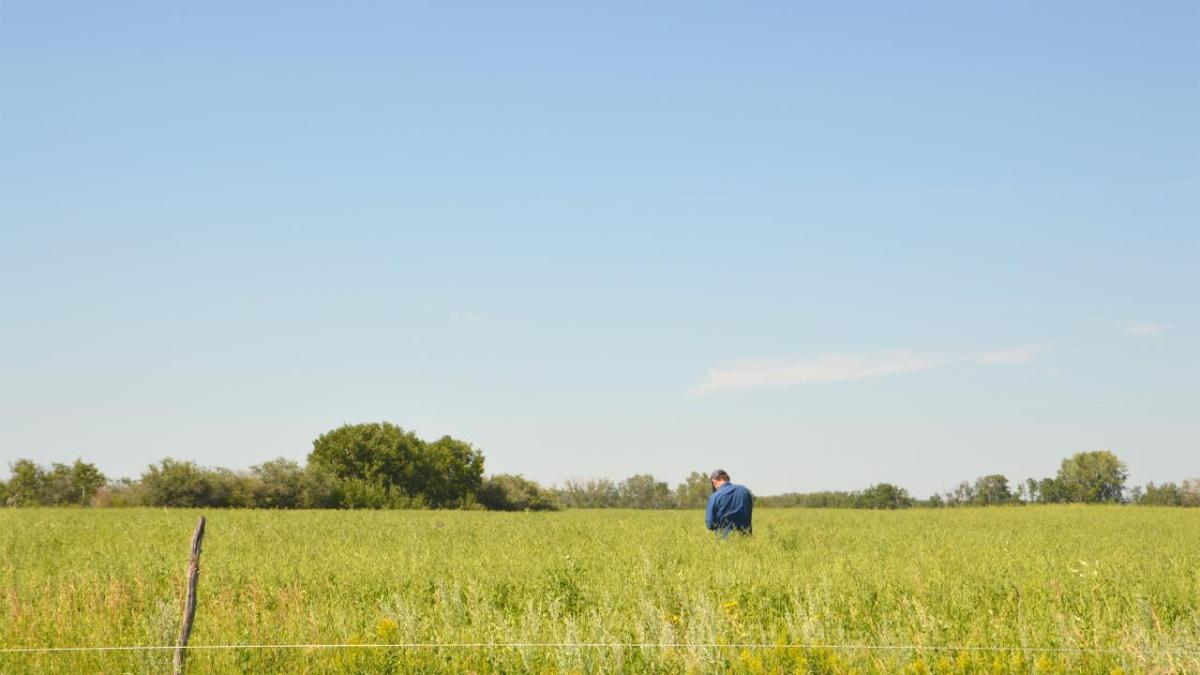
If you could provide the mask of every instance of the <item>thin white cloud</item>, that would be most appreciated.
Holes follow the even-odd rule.
[[[1127,326],[1126,331],[1131,334],[1142,337],[1151,337],[1160,335],[1167,329],[1166,325],[1153,323],[1136,323]]]
[[[721,392],[817,384],[875,377],[926,370],[961,363],[975,363],[991,365],[1007,365],[1024,363],[1049,350],[1049,345],[1031,344],[972,356],[938,356],[918,355],[907,352],[891,352],[873,355],[834,355],[809,358],[787,359],[739,359],[720,363],[710,369],[704,379],[688,392],[695,397]]]

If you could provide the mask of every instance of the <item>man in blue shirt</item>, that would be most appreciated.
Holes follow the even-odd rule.
[[[713,492],[708,501],[706,512],[706,525],[709,530],[716,530],[718,535],[726,538],[733,530],[743,534],[752,534],[752,495],[744,486],[732,484],[729,475],[726,471],[719,469],[710,474]]]

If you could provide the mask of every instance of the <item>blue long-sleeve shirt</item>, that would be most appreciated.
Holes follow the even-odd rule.
[[[743,486],[730,483],[725,483],[709,497],[706,512],[706,524],[709,530],[717,530],[719,534],[726,535],[731,531],[736,530],[748,533],[752,531],[752,496],[748,489]]]

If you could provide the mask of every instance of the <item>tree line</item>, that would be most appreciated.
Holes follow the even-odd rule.
[[[11,505],[71,505],[267,508],[464,508],[475,504],[476,492],[483,484],[483,454],[468,443],[448,436],[429,442],[393,424],[384,422],[341,426],[316,438],[305,465],[281,457],[243,471],[200,466],[193,462],[168,458],[148,467],[137,479],[108,480],[95,466],[78,460],[72,465],[54,464],[47,468],[25,459],[12,463],[10,480],[0,484],[0,503]]]
[[[484,477],[484,454],[469,443],[447,436],[429,442],[389,422],[345,425],[317,437],[304,465],[282,457],[239,471],[168,458],[150,466],[137,478],[109,479],[92,464],[80,460],[46,467],[24,458],[10,464],[10,479],[0,482],[0,506],[141,506],[298,509],[357,509],[456,508],[520,511],[571,508],[703,509],[712,490],[706,472],[694,471],[673,487],[649,474],[636,474],[618,482],[607,479],[572,481],[550,488],[520,475],[502,474]],[[1056,476],[1011,485],[1005,476],[991,473],[924,500],[914,499],[904,488],[885,482],[855,492],[829,491],[755,497],[757,505],[770,507],[890,509],[1052,503],[1131,503],[1147,505],[1200,506],[1200,479],[1125,489],[1127,471],[1124,463],[1109,451],[1080,452],[1064,460]]]
[[[921,500],[911,497],[905,489],[888,483],[881,483],[860,491],[846,492],[792,493],[762,498],[758,501],[767,506],[823,508],[887,508],[986,506],[1063,503],[1122,503],[1152,506],[1200,506],[1200,479],[1184,480],[1180,483],[1149,484],[1126,490],[1128,467],[1110,450],[1077,453],[1063,460],[1055,476],[1038,479],[1030,478],[1014,486],[1003,474],[988,474],[973,481],[963,481],[952,489]]]

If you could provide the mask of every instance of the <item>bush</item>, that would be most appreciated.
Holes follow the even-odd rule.
[[[1144,493],[1136,500],[1139,504],[1154,506],[1180,506],[1182,503],[1182,493],[1179,487],[1174,483],[1164,483],[1160,485],[1151,482],[1146,485]]]
[[[152,506],[187,507],[224,506],[219,500],[221,489],[211,475],[193,462],[182,462],[166,457],[158,466],[152,465],[142,475],[141,482],[144,493],[144,504]]]
[[[107,482],[104,476],[94,465],[77,460],[71,465],[56,463],[48,470],[27,459],[20,459],[10,465],[12,476],[7,484],[0,483],[0,505],[29,506],[35,505],[52,506],[71,505],[90,506],[99,489]]]
[[[305,479],[305,471],[298,463],[284,458],[280,458],[252,467],[251,474],[257,481],[254,501],[258,507],[265,508],[287,509],[300,508],[304,501]]]
[[[348,487],[354,495],[353,500],[365,499],[372,504],[383,498],[373,486],[377,486],[389,495],[421,495],[422,502],[435,507],[463,506],[480,483],[483,470],[483,454],[469,444],[447,436],[428,444],[413,433],[390,423],[384,422],[343,426],[323,434],[313,442],[313,449],[308,458],[309,464],[321,467],[342,480],[361,482]]]
[[[866,489],[859,494],[856,501],[859,508],[874,509],[899,509],[912,507],[914,500],[910,497],[905,489],[888,483],[880,483]]]
[[[348,509],[419,509],[425,507],[425,501],[420,495],[410,496],[398,489],[382,483],[353,478],[338,481],[335,487],[335,493],[337,500],[337,507]]]
[[[488,510],[509,511],[540,511],[557,510],[562,507],[553,493],[542,488],[539,484],[520,475],[502,474],[487,478],[476,491],[477,502]]]
[[[332,472],[318,465],[310,464],[305,468],[301,477],[301,488],[299,498],[299,508],[314,509],[339,508],[340,495],[338,480]]]

